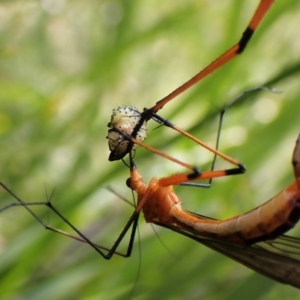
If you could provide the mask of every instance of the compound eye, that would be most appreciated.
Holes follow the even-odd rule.
[[[126,183],[127,187],[131,188],[131,178],[128,178],[126,181]]]

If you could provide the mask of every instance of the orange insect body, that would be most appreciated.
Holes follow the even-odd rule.
[[[129,186],[138,193],[138,203],[137,210],[142,209],[147,222],[176,226],[181,226],[188,230],[196,232],[200,234],[210,235],[243,244],[252,244],[257,242],[276,238],[293,227],[299,219],[300,215],[300,190],[299,185],[300,181],[300,170],[299,166],[300,160],[300,138],[298,138],[293,157],[293,162],[296,181],[277,195],[264,204],[246,213],[223,221],[217,220],[200,218],[195,214],[189,212],[182,209],[180,200],[174,192],[170,182],[172,181],[173,177],[159,179],[153,178],[148,185],[144,183],[142,177],[134,166],[131,170],[131,174]]]
[[[180,200],[174,192],[172,185],[172,181],[178,184],[178,174],[165,178],[158,179],[153,178],[148,185],[144,183],[132,160],[131,165],[130,178],[127,182],[128,186],[138,194],[138,203],[135,212],[143,211],[146,221],[173,230],[231,258],[258,272],[279,282],[287,284],[300,288],[300,239],[283,235],[287,231],[293,227],[299,220],[300,214],[300,136],[299,134],[293,155],[293,162],[295,181],[285,189],[264,204],[244,214],[222,221],[211,219],[182,209]]]

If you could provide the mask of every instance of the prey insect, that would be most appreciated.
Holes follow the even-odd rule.
[[[138,142],[143,142],[147,135],[147,122],[151,119],[159,123],[172,128],[181,133],[181,130],[173,124],[164,120],[159,116],[156,113],[161,109],[169,102],[179,95],[216,70],[244,51],[253,34],[268,11],[275,0],[261,0],[251,20],[238,43],[233,46],[219,57],[189,80],[160,100],[151,108],[145,108],[142,113],[132,106],[122,106],[113,110],[111,121],[108,125],[109,128],[107,137],[110,151],[109,160],[113,161],[122,159],[138,145]],[[124,139],[120,131],[128,135],[131,135],[137,142],[134,143],[130,140]]]

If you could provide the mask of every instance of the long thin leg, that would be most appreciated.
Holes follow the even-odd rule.
[[[247,98],[247,96],[258,91],[270,91],[274,93],[280,93],[282,92],[274,88],[265,86],[260,86],[262,87],[257,87],[247,90],[243,92],[237,97],[232,101],[224,106],[220,111],[219,118],[219,122],[215,147],[216,150],[220,149],[219,148],[221,130],[225,113],[229,108],[238,103],[240,103]],[[193,182],[184,182],[179,185],[184,186],[191,186],[209,188],[211,185],[213,178],[211,178],[208,183],[205,184],[201,183],[201,184]],[[216,152],[214,155],[213,161],[211,165],[210,171],[213,171],[215,166],[216,160],[218,156]],[[173,130],[177,130],[174,125]]]
[[[229,176],[233,175],[237,175],[241,173],[241,170],[237,168],[233,168],[231,169],[219,170],[207,171],[203,172],[196,176],[193,174],[188,174],[184,173],[180,174],[174,174],[168,177],[167,177],[160,179],[160,185],[163,186],[180,185],[183,183],[187,183],[188,181],[199,180],[213,179],[214,178]]]
[[[202,70],[189,80],[162,99],[157,102],[154,106],[141,114],[147,115],[146,120],[150,119],[153,113],[155,113],[159,110],[170,101],[201,80],[225,64],[238,55],[243,52],[252,36],[254,32],[271,6],[275,0],[261,0],[249,24],[243,34],[239,42],[232,47],[209,65],[204,69]]]
[[[220,153],[222,158],[228,161],[237,166],[237,168],[235,168],[224,170],[212,171],[203,173],[197,168],[191,165],[177,159],[159,150],[141,142],[135,139],[131,136],[126,134],[122,131],[117,128],[114,129],[119,133],[123,138],[148,150],[152,152],[184,167],[192,171],[192,173],[188,173],[176,174],[172,176],[173,179],[171,183],[165,185],[174,185],[181,184],[186,181],[197,180],[201,180],[213,178],[240,174],[244,173],[246,170],[242,164],[237,161],[214,149],[208,146],[201,141],[200,141],[199,145],[205,145],[214,153],[218,155]],[[199,141],[194,137],[186,132],[186,135],[196,142]]]
[[[115,130],[116,131],[127,140],[154,153],[178,164],[191,170],[196,174],[199,174],[200,172],[198,169],[193,166],[189,164],[179,160],[165,153],[142,142],[125,133],[116,127]],[[212,152],[221,157],[225,160],[237,166],[241,173],[245,172],[245,169],[243,165],[239,162],[232,158],[213,148],[186,132],[178,128],[176,130],[202,146]]]
[[[171,176],[171,182],[167,181],[166,185],[174,185],[179,184],[179,185],[203,187],[208,188],[211,184],[213,178],[240,174],[246,171],[245,167],[241,163],[226,155],[218,150],[221,130],[222,125],[225,113],[229,108],[245,99],[249,94],[263,90],[267,90],[276,93],[280,91],[270,87],[261,86],[247,90],[242,93],[236,98],[228,104],[225,105],[220,111],[218,130],[215,149],[208,145],[187,132],[181,129],[169,121],[154,113],[152,119],[162,125],[169,127],[173,129],[215,154],[214,156],[210,172],[203,173],[193,166],[177,159],[161,151],[135,139],[130,135],[125,134],[125,133],[117,128],[114,129],[127,140],[144,148],[173,162],[192,170],[192,173],[188,174],[178,174]],[[236,168],[225,170],[214,171],[214,168],[217,156],[218,156],[238,167]],[[205,184],[201,183],[189,182],[192,180],[202,180],[204,179],[209,179],[209,182]]]
[[[126,225],[117,239],[111,248],[104,247],[94,243],[89,239],[82,233],[69,221],[62,215],[50,201],[51,197],[48,201],[42,202],[36,202],[28,203],[23,201],[4,184],[0,181],[0,186],[19,202],[17,202],[7,205],[0,209],[0,212],[10,208],[10,207],[21,206],[25,208],[46,230],[50,230],[84,243],[88,244],[98,252],[102,257],[106,259],[110,259],[114,254],[125,257],[130,257],[132,250],[139,217],[140,212],[135,210]],[[54,228],[48,225],[41,220],[30,208],[30,206],[45,206],[49,208],[71,228],[80,236],[75,236],[59,229]],[[127,232],[132,225],[132,228],[128,246],[125,254],[116,251],[117,248]],[[104,249],[107,253],[103,252]]]

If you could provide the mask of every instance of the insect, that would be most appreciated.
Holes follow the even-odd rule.
[[[299,134],[293,154],[292,162],[294,170],[295,181],[282,191],[264,204],[244,214],[222,221],[213,219],[182,209],[180,200],[173,190],[173,184],[177,184],[181,181],[190,180],[185,174],[177,174],[159,179],[154,178],[146,185],[135,165],[131,151],[130,156],[130,177],[127,181],[127,185],[138,194],[137,205],[132,215],[116,241],[111,248],[103,247],[92,242],[66,219],[52,204],[50,200],[46,202],[25,203],[1,182],[0,185],[12,196],[18,201],[1,209],[0,212],[13,206],[23,206],[46,228],[90,245],[107,260],[114,254],[126,257],[131,255],[134,240],[140,212],[142,211],[147,222],[167,228],[192,239],[243,264],[248,267],[274,280],[300,288],[300,238],[282,235],[297,224],[300,215],[300,136]],[[78,237],[47,225],[30,209],[30,205],[46,205],[73,229],[78,233]],[[115,251],[130,227],[132,227],[127,250],[125,254]],[[198,179],[203,179],[227,175],[216,171],[210,171],[199,174]],[[126,139],[133,139],[129,136],[124,135]]]
[[[122,159],[132,150],[138,145],[138,142],[143,142],[147,135],[147,121],[152,119],[160,124],[170,127],[179,132],[181,131],[173,124],[166,122],[156,114],[159,110],[163,108],[166,104],[179,95],[216,70],[244,51],[244,50],[256,29],[275,0],[261,0],[251,20],[238,43],[233,46],[205,68],[199,72],[193,77],[165,97],[160,100],[152,107],[139,112],[134,106],[123,106],[113,110],[111,121],[108,125],[109,128],[107,137],[110,151],[109,161],[113,161]],[[134,143],[128,140],[124,139],[120,131],[132,136],[137,142]],[[116,115],[121,116],[123,117],[116,117]]]
[[[53,161],[51,156],[55,154],[57,159],[57,150],[61,150],[62,143],[68,146],[68,149],[74,153],[82,153],[81,157],[89,157],[92,152],[102,161],[102,155],[99,155],[99,146],[107,146],[107,142],[103,143],[101,136],[107,135],[99,130],[107,131],[105,128],[96,128],[93,136],[89,136],[89,129],[91,129],[84,121],[85,116],[90,118],[87,120],[88,125],[93,122],[93,115],[89,115],[87,110],[90,109],[98,113],[102,123],[104,118],[102,108],[105,108],[105,114],[107,119],[111,111],[106,112],[109,101],[104,96],[107,96],[107,90],[118,91],[118,94],[110,94],[108,96],[118,104],[128,103],[134,105],[141,110],[145,106],[149,108],[158,100],[163,97],[156,96],[154,98],[152,92],[144,86],[143,89],[147,93],[150,101],[148,104],[139,104],[141,98],[129,96],[125,94],[127,101],[118,100],[119,92],[124,92],[119,86],[123,87],[126,82],[124,79],[128,74],[127,70],[123,77],[118,77],[114,80],[109,75],[103,83],[101,78],[104,78],[107,71],[103,64],[93,73],[98,79],[92,83],[92,89],[89,89],[90,85],[88,82],[88,90],[92,95],[81,102],[86,114],[83,116],[79,107],[80,111],[78,115],[71,114],[71,111],[64,109],[64,116],[68,118],[64,120],[67,122],[60,122],[59,115],[57,116],[55,108],[59,109],[57,105],[64,105],[63,107],[69,103],[73,107],[73,99],[71,103],[64,101],[65,97],[60,96],[69,95],[68,91],[63,88],[66,86],[61,84],[63,94],[53,94],[54,98],[51,97],[53,91],[56,93],[57,89],[48,86],[48,92],[51,94],[47,99],[38,102],[42,105],[50,105],[53,122],[58,122],[52,131],[54,123],[42,122],[37,126],[36,125],[39,120],[35,116],[39,116],[44,119],[46,112],[42,106],[31,105],[32,100],[35,104],[35,97],[25,98],[23,93],[16,98],[23,102],[10,101],[8,96],[8,102],[1,101],[1,130],[2,151],[1,152],[2,163],[1,164],[1,181],[4,181],[18,196],[27,201],[44,201],[43,186],[45,182],[47,188],[51,188],[54,185],[56,190],[52,199],[54,205],[60,205],[61,212],[68,212],[68,218],[72,219],[74,222],[83,232],[88,233],[85,230],[91,223],[99,225],[98,220],[102,226],[97,227],[106,231],[102,234],[106,236],[111,235],[113,237],[119,233],[117,229],[115,232],[114,227],[111,228],[112,223],[116,224],[117,228],[119,224],[121,229],[123,223],[120,219],[108,219],[111,214],[109,213],[110,209],[104,217],[102,206],[114,210],[119,207],[114,217],[121,215],[121,209],[124,204],[119,202],[119,200],[98,188],[105,186],[110,179],[114,182],[112,186],[117,188],[122,194],[124,190],[128,192],[125,187],[116,187],[114,183],[120,183],[120,186],[124,185],[122,179],[119,181],[119,177],[123,177],[127,169],[120,166],[121,169],[119,174],[118,164],[103,163],[100,168],[96,160],[93,160],[94,171],[91,172],[85,164],[84,167],[71,160],[70,173],[64,172],[64,166],[59,159],[58,165],[55,163],[57,160]],[[78,265],[90,262],[90,265],[98,264],[95,272],[90,272],[90,277],[87,278],[86,273],[82,277],[85,277],[81,282],[85,282],[94,292],[94,298],[101,297],[100,295],[105,291],[113,292],[117,286],[124,286],[124,279],[122,266],[130,265],[134,271],[135,265],[138,254],[135,243],[133,257],[130,259],[120,259],[119,257],[115,257],[113,261],[105,262],[102,257],[97,257],[97,254],[89,246],[80,245],[77,247],[76,241],[71,241],[52,232],[44,232],[37,221],[28,215],[27,211],[23,212],[24,207],[8,209],[5,213],[0,213],[1,255],[0,256],[2,274],[1,278],[5,278],[0,281],[2,298],[10,298],[13,290],[15,294],[18,293],[21,294],[26,286],[27,296],[30,291],[32,294],[37,290],[43,288],[45,294],[47,293],[49,299],[53,293],[57,295],[58,288],[67,291],[69,286],[65,283],[68,277],[73,279],[76,277],[79,280],[79,274],[84,272],[79,271]],[[167,240],[164,241],[168,245],[169,239],[179,240],[178,250],[175,251],[176,255],[184,253],[185,260],[197,260],[197,267],[193,263],[189,263],[188,272],[182,272],[180,263],[178,265],[177,260],[174,262],[174,258],[163,249],[160,249],[161,246],[157,240],[149,225],[141,225],[142,242],[142,264],[141,277],[138,284],[143,284],[143,280],[148,280],[149,290],[157,291],[158,289],[167,292],[169,296],[172,293],[176,296],[164,298],[176,298],[178,292],[167,284],[170,282],[174,285],[175,276],[182,280],[177,280],[176,283],[177,288],[186,286],[186,282],[192,282],[188,276],[193,274],[193,269],[197,269],[197,277],[194,276],[194,285],[186,291],[186,295],[189,293],[190,295],[196,290],[202,289],[203,281],[212,281],[220,287],[226,285],[226,290],[236,290],[236,282],[232,280],[234,276],[242,281],[250,281],[252,279],[266,283],[266,288],[277,290],[292,291],[295,293],[298,291],[286,285],[277,284],[267,280],[265,281],[261,280],[261,277],[255,274],[251,270],[244,268],[238,264],[235,264],[230,260],[213,252],[194,241],[164,229],[162,227],[160,233],[163,237],[167,236]],[[124,65],[124,58],[126,64],[128,54],[136,57],[136,48],[141,45],[135,42],[129,45],[128,43],[132,40],[125,39],[133,34],[139,38],[140,36],[142,41],[147,41],[147,39],[143,39],[144,31],[141,30],[143,28],[149,28],[150,34],[155,41],[159,41],[164,33],[165,37],[169,39],[169,30],[180,29],[176,34],[179,38],[182,31],[184,33],[184,25],[190,25],[189,23],[178,23],[173,26],[166,23],[170,20],[168,11],[161,11],[158,9],[159,14],[154,15],[161,24],[167,24],[165,28],[163,25],[161,29],[167,28],[163,33],[157,30],[156,24],[145,23],[150,27],[144,27],[145,22],[147,22],[149,19],[142,17],[143,12],[147,9],[146,13],[148,17],[148,9],[142,4],[136,0],[134,3],[139,5],[123,6],[123,16],[130,22],[127,22],[130,26],[126,29],[123,22],[113,28],[111,26],[106,28],[106,36],[112,38],[117,37],[111,34],[112,29],[123,35],[125,38],[122,39],[117,48],[115,43],[109,44],[110,40],[96,40],[78,29],[78,26],[74,26],[74,23],[65,24],[65,14],[50,14],[48,21],[36,26],[31,26],[31,31],[21,32],[18,35],[18,29],[23,30],[24,26],[14,27],[12,22],[11,26],[6,26],[8,45],[11,45],[11,33],[9,34],[9,29],[14,28],[16,37],[23,36],[23,41],[35,41],[36,31],[34,29],[39,28],[42,35],[44,32],[49,38],[57,38],[55,41],[61,41],[62,44],[65,40],[58,37],[56,30],[49,32],[49,22],[61,20],[65,25],[69,25],[70,35],[73,31],[74,40],[77,36],[79,40],[76,45],[81,43],[83,35],[88,38],[83,46],[85,47],[80,49],[87,55],[85,61],[92,61],[88,66],[87,72],[92,72],[97,67],[91,56],[92,53],[99,64],[102,61],[112,62],[112,65],[108,65],[110,74],[117,74],[120,75],[119,68]],[[285,71],[287,68],[287,61],[282,61],[287,55],[282,55],[282,53],[288,53],[288,60],[292,65],[292,58],[297,58],[297,48],[291,47],[290,41],[296,40],[292,38],[297,36],[295,23],[298,22],[299,17],[293,17],[300,12],[298,5],[295,2],[292,9],[290,4],[290,9],[285,1],[276,1],[259,27],[247,47],[246,52],[232,62],[226,67],[239,69],[242,67],[243,70],[253,80],[248,84],[257,84],[257,82],[264,82],[277,74],[276,70]],[[203,42],[202,32],[198,31],[204,29],[209,37],[215,28],[209,24],[203,24],[201,21],[204,17],[201,16],[211,12],[219,15],[217,16],[218,22],[222,22],[222,29],[225,29],[217,33],[223,36],[219,39],[217,36],[214,41],[215,45],[208,44],[197,48],[200,57],[200,52],[209,53],[213,48],[217,48],[216,54],[210,54],[212,60],[218,56],[223,50],[227,50],[235,40],[232,40],[232,43],[227,40],[227,43],[225,42],[229,35],[237,41],[260,0],[253,1],[251,4],[249,1],[241,2],[241,5],[235,5],[234,1],[222,1],[224,9],[218,9],[219,5],[216,6],[216,13],[213,7],[208,6],[206,1],[187,2],[188,7],[187,12],[192,9],[198,10],[198,4],[204,3],[205,6],[200,9],[199,13],[195,13],[190,19],[197,17],[195,24],[199,24],[199,27],[195,30],[191,25],[190,30],[194,32],[197,31],[200,40]],[[163,265],[159,262],[163,257],[164,261],[173,261],[174,267],[179,271],[171,273],[169,279],[166,279],[163,283],[154,282],[151,284],[147,277],[152,276],[152,273],[147,273],[147,264],[153,264],[153,256],[148,257],[144,247],[147,247],[147,239],[152,239],[151,243],[157,250],[155,250],[158,255],[155,258],[157,265]],[[58,60],[50,60],[49,64],[41,64],[38,54],[35,61],[32,61],[29,56],[33,51],[22,51],[22,48],[18,41],[17,41],[21,48],[22,55],[24,55],[24,62],[28,61],[32,71],[39,76],[41,67],[44,67],[44,74],[47,78],[40,84],[36,82],[37,77],[27,75],[26,82],[29,83],[30,90],[33,86],[38,87],[38,94],[41,88],[43,89],[43,82],[51,83],[52,76],[58,65]],[[98,22],[103,20],[99,18],[99,2],[97,7],[93,7],[89,4],[89,11],[95,12],[95,18],[92,15],[87,16],[88,12],[77,14],[76,25],[82,21],[82,17],[87,18],[91,21],[89,24],[91,27],[87,26],[86,22],[82,27],[86,33],[98,34],[99,31]],[[235,86],[237,86],[231,79],[234,77],[234,73],[238,74],[238,80],[241,78],[240,73],[231,72],[232,76],[225,76],[223,83],[219,82],[218,77],[222,77],[223,68],[220,68],[220,73],[217,71],[191,89],[191,94],[199,89],[205,88],[206,83],[214,83],[215,87],[226,82],[226,86],[232,90],[232,86],[228,84],[228,80]],[[64,61],[64,55],[68,49],[62,47],[53,52],[53,47],[49,48],[49,39],[45,36],[45,39],[40,40],[35,48],[41,55],[47,50],[49,53],[45,56],[55,55],[56,58]],[[283,170],[280,170],[279,174],[274,174],[274,181],[265,181],[272,185],[268,188],[271,192],[266,195],[273,195],[272,191],[280,190],[279,182],[285,176],[286,179],[287,169],[289,166],[289,158],[282,159]],[[274,140],[272,147],[264,147],[261,149],[262,155],[254,159],[259,161],[261,157],[269,157],[274,160],[274,157],[268,156],[276,143],[276,146],[282,145],[286,140],[286,137],[291,135],[291,126],[287,132],[281,130],[278,131],[280,136],[276,136],[277,142]],[[289,119],[281,124],[289,124],[294,127],[297,123],[296,109],[293,109],[296,113],[293,115],[295,120],[292,120],[291,114],[283,113],[287,111],[281,110],[280,117],[276,119],[276,123],[280,123],[284,118]],[[202,264],[210,259],[216,261],[215,257],[220,258],[220,269],[215,273],[214,268],[210,268],[211,271],[206,272]],[[172,101],[157,113],[169,113],[169,104],[180,107],[180,102],[189,93],[189,90]],[[69,256],[67,251],[63,252],[63,248],[71,248],[71,253],[78,258],[73,260],[73,264],[69,268],[62,264],[64,256]],[[278,68],[271,70],[264,64],[266,61],[261,61],[260,54],[268,52],[268,55],[274,66]],[[67,79],[68,86],[74,87],[74,81],[68,81],[70,77],[70,68],[65,68],[65,65],[62,66],[61,76]],[[10,118],[13,126],[6,128],[7,136],[3,136],[3,113]],[[74,133],[86,145],[82,148],[72,143],[70,144],[70,134]],[[230,270],[234,269],[234,272],[230,279],[226,277],[224,281],[222,271],[219,270],[223,267],[229,266],[232,267]],[[13,108],[19,107],[20,102],[32,109],[32,115],[25,114],[20,109],[18,114]],[[148,182],[146,175],[147,172],[143,166],[143,161],[136,161],[139,170],[144,177],[145,182]],[[45,270],[45,266],[49,266],[55,259],[54,257],[59,257],[56,259],[57,265],[52,265],[53,272],[50,273],[47,270],[43,272],[43,277],[41,278],[41,272],[38,272],[41,269]],[[295,98],[298,93],[295,90],[289,99],[289,95],[284,94],[290,103],[299,104],[298,99]],[[89,186],[84,185],[79,192],[77,188],[78,179],[85,179],[89,181]],[[251,71],[255,70],[257,65],[263,68],[265,77],[256,77],[256,73]],[[201,63],[199,64],[194,64],[195,71],[191,70],[190,75],[187,75],[186,79],[193,76],[198,70],[206,65]],[[90,210],[95,211],[94,220],[92,221],[89,216],[86,216],[86,211],[81,208],[92,207]],[[285,32],[289,32],[293,36],[291,38],[279,39],[285,42],[278,43],[278,39],[274,39],[274,36],[283,37]],[[207,287],[206,295],[210,295],[221,289],[217,288],[211,284],[210,287]],[[18,63],[15,59],[19,59],[19,55],[10,56],[8,62],[12,67]],[[199,103],[206,102],[206,96],[198,92],[198,97],[193,97]],[[214,191],[204,191],[204,193],[212,194],[223,194],[222,187],[214,189]],[[100,208],[97,204],[93,207],[94,202],[90,203],[89,198],[91,194],[97,196],[96,203],[102,203]],[[181,247],[186,241],[190,246],[190,252],[181,252]],[[110,281],[111,275],[117,276],[114,287],[108,286],[107,281]],[[0,188],[1,207],[4,200],[8,200],[6,193]],[[145,64],[146,69],[141,69],[141,73],[148,75],[147,71],[150,71],[149,66],[153,60],[149,60],[149,63]],[[261,189],[258,187],[257,192],[260,196],[254,197],[255,199],[269,199],[261,194],[264,188]],[[82,291],[81,296],[76,297],[84,298],[87,295],[87,289],[81,286],[77,289]],[[91,53],[86,47],[94,47],[90,45],[90,41],[97,42],[97,49],[90,49],[94,51]],[[222,101],[223,98],[219,96],[221,91],[223,92],[225,88],[217,88],[216,98]],[[18,76],[19,68],[12,68],[10,71],[12,76]],[[68,11],[74,10],[73,1],[64,8]],[[52,171],[49,177],[48,169],[45,168],[45,164],[42,163],[47,161],[47,166],[51,164]],[[268,170],[263,165],[262,168],[255,168],[255,172],[261,172]],[[36,262],[28,261],[26,255],[37,258]],[[31,267],[27,272],[21,270],[21,265],[24,263],[24,266]],[[141,26],[132,26],[134,24],[129,21],[141,21]],[[187,45],[189,42],[188,38],[183,37],[179,39]],[[234,201],[232,197],[226,197],[222,205],[225,205],[226,201]],[[206,139],[206,133],[209,134],[209,130],[203,129],[203,138]],[[134,20],[133,13],[138,13],[140,17],[138,20]],[[23,21],[27,21],[26,15],[29,12],[23,11]],[[157,5],[151,4],[151,14],[153,10],[157,10]],[[248,136],[250,144],[253,142],[254,134]],[[182,188],[182,190],[187,190],[191,194],[196,189]],[[54,216],[49,216],[51,224],[55,224]],[[82,225],[77,224],[77,219],[74,219],[74,214],[79,218]],[[77,75],[86,78],[86,72],[81,72]],[[233,148],[234,152],[241,153],[243,149]],[[269,47],[273,47],[278,45],[278,51],[273,51]],[[148,78],[140,77],[140,80],[148,83]],[[36,134],[33,135],[31,130],[27,130],[36,127]],[[166,93],[159,93],[164,96],[173,88],[167,88]],[[143,51],[149,50],[147,45],[143,44]],[[104,51],[101,51],[104,47],[110,56],[106,56]],[[20,237],[26,235],[31,238],[25,240]],[[104,273],[108,280],[100,280]],[[95,90],[100,101],[95,101]],[[263,126],[255,125],[255,128],[262,130]],[[127,215],[125,211],[122,214],[127,222]],[[42,215],[43,220],[47,222],[47,215]],[[168,2],[167,7],[169,6],[175,13],[177,7],[171,8]],[[114,57],[116,52],[111,51],[118,48],[117,57]],[[253,155],[252,149],[247,152],[247,155]],[[158,77],[163,87],[166,83]],[[210,87],[206,87],[210,97],[213,93],[209,92]],[[285,87],[285,94],[292,90]],[[76,79],[75,84],[76,91],[78,87],[78,81]],[[234,188],[240,189],[240,185],[234,184]],[[238,159],[241,159],[240,154],[233,156]],[[155,272],[158,274],[162,268],[157,268]],[[162,61],[160,64],[161,69],[165,68]],[[216,217],[216,215],[209,213],[205,215]],[[158,75],[167,74],[161,70]],[[271,125],[271,130],[268,132],[272,132],[272,127],[275,122],[268,124]],[[50,136],[47,133],[52,133],[53,139],[49,139]],[[144,229],[149,233],[144,237]],[[18,247],[19,250],[22,247],[23,251],[14,251]],[[192,297],[182,296],[182,299],[192,298]],[[104,227],[106,224],[102,222],[105,220],[109,228]],[[246,78],[238,81],[248,82]],[[248,161],[246,167],[253,165]],[[149,124],[156,125],[150,119]],[[73,282],[74,289],[78,281]],[[9,18],[15,23],[16,18]],[[245,59],[244,55],[249,56],[249,60]],[[197,212],[204,214],[204,212],[198,209]],[[98,242],[102,244],[102,239],[97,239]],[[29,286],[28,281],[34,277]],[[26,137],[37,137],[37,140]],[[293,143],[287,143],[286,146],[291,146]],[[18,9],[17,14],[18,17],[21,12]],[[231,28],[234,26],[235,32],[232,32]],[[49,74],[49,66],[53,68]],[[179,6],[178,15],[182,10]],[[102,83],[108,87],[102,88]],[[195,254],[195,248],[200,252]],[[290,150],[282,153],[289,154]],[[9,288],[11,293],[6,295]],[[74,45],[67,43],[67,47]],[[210,58],[206,59],[206,62],[210,62]],[[255,288],[256,293],[261,290]],[[217,22],[210,20],[214,25]],[[21,68],[25,71],[26,65]],[[242,277],[240,271],[246,276]],[[10,259],[8,262],[7,258],[9,254]],[[106,242],[104,245],[112,245]],[[44,288],[47,285],[48,288],[46,291]],[[99,109],[99,102],[101,106],[100,112]],[[73,67],[75,65],[68,61]],[[112,108],[118,105],[113,104]],[[149,132],[149,139],[152,133]],[[281,148],[274,148],[280,151]],[[167,175],[161,172],[160,175]],[[75,6],[75,11],[79,9]],[[248,109],[252,112],[252,107]],[[35,149],[33,153],[30,149]],[[195,159],[191,159],[193,164]],[[198,204],[202,206],[202,201]],[[130,214],[131,207],[128,208]],[[116,268],[114,264],[119,264]],[[172,45],[174,50],[174,44],[167,44]],[[197,192],[201,194],[202,190]],[[213,202],[212,205],[219,202]],[[91,255],[85,255],[90,252]],[[35,279],[40,278],[38,282]],[[298,297],[289,297],[290,299]],[[22,23],[20,18],[17,19]],[[224,42],[225,46],[221,46]],[[188,46],[192,48],[194,45]],[[78,96],[82,96],[81,92]],[[26,133],[30,135],[24,136]],[[28,165],[24,166],[24,162]],[[273,188],[275,184],[277,188]],[[190,201],[189,197],[186,201]],[[103,2],[104,5],[108,2]],[[136,10],[136,7],[141,8]],[[75,123],[75,128],[72,126]],[[246,162],[244,159],[241,162]],[[251,176],[251,181],[254,178]],[[245,210],[240,210],[239,213]],[[133,280],[128,280],[127,283]],[[52,299],[57,296],[52,296]],[[33,238],[33,231],[35,233]],[[5,269],[3,261],[5,262]],[[141,290],[135,292],[139,293]],[[92,292],[88,294],[91,296]],[[235,12],[232,11],[236,8]],[[48,35],[52,32],[51,36]],[[64,151],[63,155],[66,156]],[[82,60],[79,60],[79,64]],[[153,65],[156,68],[156,64]],[[181,65],[183,68],[185,65]],[[188,104],[190,106],[191,101]],[[169,119],[175,121],[175,119]],[[43,177],[40,174],[43,173]],[[108,174],[111,174],[109,178]]]
[[[147,222],[156,224],[170,229],[193,239],[247,266],[252,269],[277,281],[300,288],[300,239],[281,235],[296,225],[300,217],[300,134],[295,145],[292,161],[294,171],[295,181],[274,197],[264,204],[244,214],[222,221],[209,218],[183,210],[178,196],[174,193],[172,185],[180,183],[178,179],[184,181],[189,178],[182,178],[176,174],[169,177],[158,179],[154,178],[146,185],[131,158],[130,176],[126,184],[137,193],[138,199],[136,211],[142,211]],[[213,174],[209,172],[203,172],[198,179],[210,178]],[[289,257],[296,253],[296,258]]]

